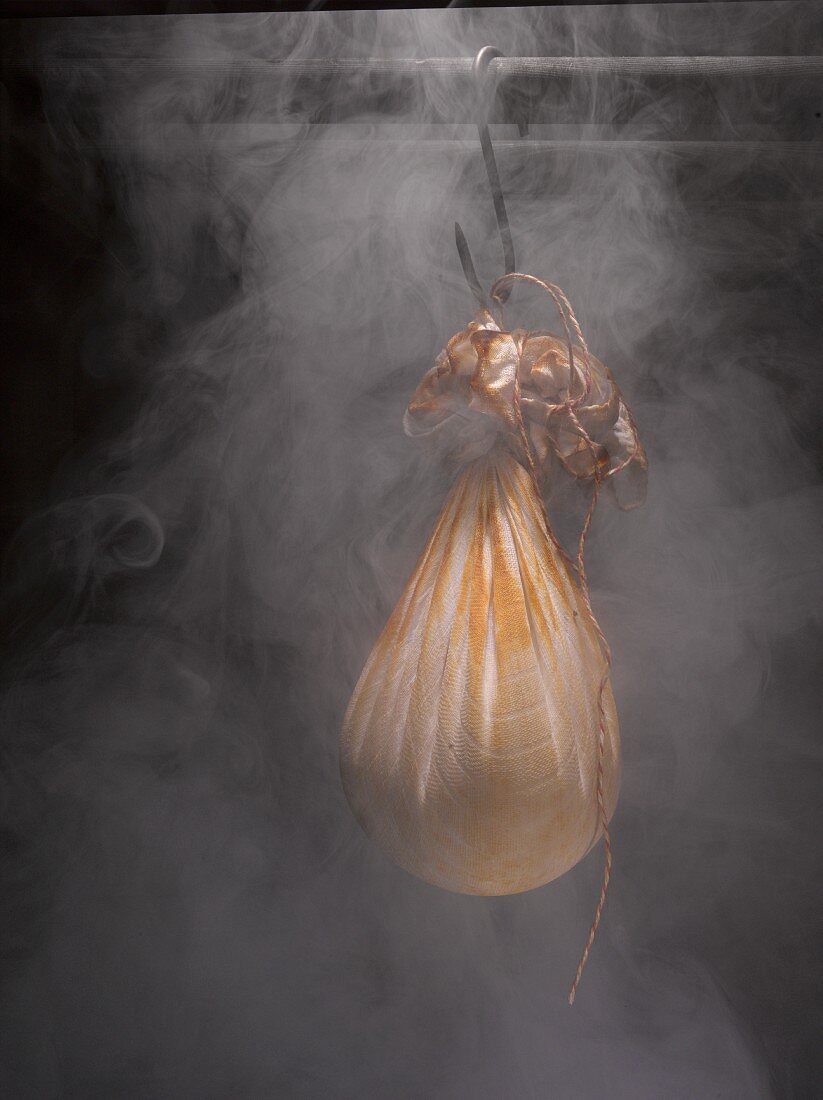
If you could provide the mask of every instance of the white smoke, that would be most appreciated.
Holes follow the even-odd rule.
[[[9,559],[8,590],[18,609],[55,590],[46,614],[23,613],[6,704],[8,830],[22,839],[9,906],[20,952],[8,995],[16,1095],[205,1096],[669,1097],[802,1095],[805,1079],[784,1031],[802,1027],[788,1000],[807,1005],[813,793],[806,777],[817,710],[806,684],[821,620],[818,550],[823,510],[805,410],[819,390],[819,321],[809,287],[820,270],[819,146],[775,140],[806,125],[772,109],[773,88],[740,77],[718,89],[602,85],[519,137],[514,126],[491,127],[521,269],[557,281],[570,295],[594,353],[609,365],[634,409],[651,464],[647,505],[628,516],[601,508],[590,541],[594,607],[612,645],[625,758],[623,796],[613,824],[616,878],[575,1010],[564,1001],[599,889],[600,852],[549,888],[512,898],[478,899],[442,893],[392,867],[362,838],[340,792],[336,756],[340,721],[355,680],[429,532],[452,474],[401,433],[404,404],[438,351],[474,311],[452,240],[460,219],[485,282],[500,274],[500,248],[475,129],[466,122],[419,123],[427,104],[448,112],[451,83],[441,73],[422,80],[402,111],[357,113],[367,89],[341,76],[317,94],[309,83],[248,75],[268,59],[470,57],[490,43],[509,56],[820,52],[819,5],[746,3],[55,20],[40,33],[38,66],[49,129],[41,150],[69,218],[110,201],[99,293],[81,309],[83,367],[94,380],[126,380],[134,397],[129,418],[55,481],[54,506],[22,528]],[[506,313],[519,324],[552,325],[540,300],[516,289]],[[329,103],[347,120],[322,124]]]

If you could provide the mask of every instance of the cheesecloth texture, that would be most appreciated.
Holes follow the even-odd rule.
[[[610,484],[621,474],[621,489],[612,493],[621,508],[642,502],[647,464],[632,417],[609,371],[587,350],[546,332],[504,331],[489,311],[482,309],[468,327],[453,337],[415,391],[404,421],[408,435],[446,434],[453,456],[464,464],[412,576],[366,664],[346,713],[340,747],[341,775],[347,798],[364,831],[398,864],[434,885],[462,893],[496,895],[530,890],[556,878],[580,860],[603,832],[617,802],[620,765],[618,723],[608,675],[608,648],[591,611],[580,552],[577,569],[554,536],[539,491],[539,481],[564,472],[579,480]]]
[[[506,449],[499,448],[469,464],[453,487],[414,573],[367,662],[346,715],[341,746],[341,772],[346,795],[363,830],[399,865],[437,886],[469,894],[510,894],[538,887],[562,874],[584,856],[599,835],[595,790],[599,686],[602,668],[599,645],[571,570],[546,535],[540,506],[529,474]],[[607,728],[604,762],[605,800],[609,817],[617,801],[619,777],[618,725],[611,690],[607,687],[604,700]]]

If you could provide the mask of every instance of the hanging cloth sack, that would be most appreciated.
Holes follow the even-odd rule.
[[[342,782],[350,805],[363,829],[395,863],[434,885],[467,894],[502,895],[538,888],[569,870],[605,835],[606,865],[600,903],[570,999],[573,995],[600,916],[612,862],[607,825],[617,803],[620,767],[618,724],[609,678],[610,652],[591,609],[582,551],[601,485],[609,485],[623,509],[643,502],[647,462],[630,412],[609,371],[589,352],[567,300],[558,287],[518,273],[499,280],[492,292],[517,279],[537,284],[551,295],[562,319],[564,338],[546,332],[504,331],[487,309],[451,339],[415,392],[404,419],[408,435],[448,434],[464,466],[445,503],[423,553],[356,686],[344,722],[340,752]],[[539,486],[562,470],[593,487],[575,561],[565,554],[548,521]]]

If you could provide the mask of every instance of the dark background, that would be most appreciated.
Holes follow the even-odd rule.
[[[650,499],[641,513],[599,512],[589,560],[595,606],[615,650],[615,689],[624,741],[624,788],[615,822],[616,879],[575,1009],[564,1003],[600,883],[600,853],[548,888],[510,899],[470,899],[437,891],[387,864],[359,833],[338,785],[335,744],[349,692],[435,517],[451,474],[402,435],[400,416],[416,381],[471,308],[450,236],[459,216],[489,278],[499,256],[468,91],[430,73],[393,90],[373,81],[273,81],[251,65],[267,58],[471,56],[489,41],[509,55],[823,54],[820,4],[742,3],[455,11],[193,15],[3,20],[2,136],[4,681],[3,710],[3,1094],[15,1097],[547,1097],[812,1097],[820,1086],[820,987],[821,437],[821,77],[579,81],[545,91],[526,84],[498,97],[491,117],[521,268],[557,280],[571,295],[595,352],[609,364],[634,407],[652,465]],[[541,325],[540,303],[526,296],[515,307]]]

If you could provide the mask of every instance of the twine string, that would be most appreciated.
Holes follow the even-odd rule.
[[[554,533],[540,487],[536,462],[522,413],[519,371],[515,374],[514,393],[514,408],[518,431],[548,536],[565,560],[577,574],[581,593],[589,620],[597,636],[604,662],[598,693],[598,729],[596,775],[596,828],[601,827],[604,843],[604,867],[599,899],[578,966],[568,996],[568,1004],[573,1005],[584,969],[600,923],[610,882],[612,866],[612,848],[604,795],[604,762],[606,733],[605,690],[610,678],[612,659],[610,647],[593,611],[584,559],[585,546],[599,498],[603,475],[596,446],[577,415],[577,408],[590,396],[592,382],[589,350],[570,302],[561,289],[534,276],[512,272],[497,280],[491,289],[491,297],[502,304],[499,292],[517,281],[535,284],[549,294],[555,304],[564,330],[569,358],[569,386],[566,400],[555,406],[551,412],[565,411],[574,429],[584,442],[592,457],[594,474],[592,494],[579,537],[576,561],[572,562]],[[583,353],[582,369],[575,360],[572,331]],[[612,476],[625,467],[634,455],[630,456],[604,476]],[[582,385],[580,392],[572,397],[576,376]]]

